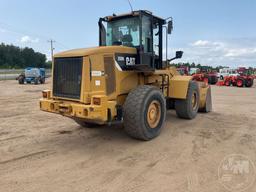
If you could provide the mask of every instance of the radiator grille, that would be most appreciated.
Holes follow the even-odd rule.
[[[116,84],[115,80],[116,82],[115,73],[115,68],[113,56],[105,56],[104,59],[104,64],[105,72],[107,75],[106,89],[107,95],[109,95],[113,93],[116,89]]]
[[[70,98],[73,99],[80,99],[81,88],[82,72],[82,68],[83,58],[81,57],[76,57],[74,58],[55,58],[54,62],[53,83],[53,96]]]

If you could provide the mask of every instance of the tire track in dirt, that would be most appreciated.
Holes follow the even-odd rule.
[[[45,150],[41,151],[40,151],[32,153],[22,156],[10,159],[4,161],[0,161],[0,165],[4,165],[9,163],[16,162],[16,161],[25,159],[32,158],[38,156],[45,155],[47,156],[51,154],[53,154],[56,152],[52,152]]]
[[[25,135],[19,135],[21,136],[16,136],[3,139],[0,139],[0,143],[5,141],[9,141],[14,139],[18,139],[26,137]]]

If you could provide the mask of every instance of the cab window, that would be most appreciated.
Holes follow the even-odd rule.
[[[142,45],[144,48],[144,52],[147,53],[151,53],[152,51],[152,32],[151,28],[152,30],[151,24],[152,26],[151,18],[147,16],[142,16]]]
[[[107,27],[107,39],[106,37],[107,46],[117,45],[121,45],[131,47],[136,47],[140,45],[139,36],[140,38],[139,31],[139,18],[135,17],[131,18],[130,18],[119,20],[108,22]]]

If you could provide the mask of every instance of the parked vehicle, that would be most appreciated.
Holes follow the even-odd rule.
[[[229,76],[225,77],[223,84],[223,85],[227,86],[231,86],[232,84],[232,86],[243,87],[252,87],[254,82],[254,80],[253,76],[249,75],[239,75],[237,76]]]
[[[181,66],[177,68],[177,71],[182,75],[189,75],[189,67],[187,66]]]
[[[236,69],[226,68],[222,68],[224,69],[220,69],[218,74],[217,75],[220,80],[224,80],[225,77],[232,76],[238,76],[239,74]]]
[[[175,109],[178,117],[186,119],[194,119],[198,111],[207,112],[212,111],[211,88],[209,85],[199,82],[193,81],[191,76],[181,76],[177,71],[175,67],[170,67],[169,64],[173,60],[182,58],[183,52],[178,50],[175,57],[171,59],[167,59],[168,65],[164,65],[163,56],[163,45],[162,41],[163,37],[171,33],[173,28],[173,24],[172,20],[167,21],[155,15],[148,11],[140,10],[125,14],[107,16],[99,19],[99,47],[66,51],[54,55],[53,76],[53,83],[52,90],[47,90],[43,91],[43,97],[40,101],[40,109],[43,111],[54,113],[71,118],[81,126],[86,127],[93,127],[97,125],[109,125],[119,123],[123,123],[124,129],[131,137],[142,140],[151,140],[159,135],[164,125],[166,114],[168,109]],[[165,34],[164,28],[168,28]],[[151,33],[156,30],[156,34]]]
[[[189,74],[192,75],[194,80],[199,81],[203,81],[208,83],[214,85],[218,82],[218,77],[216,72],[212,71],[208,70],[210,69],[204,68],[202,67],[201,69],[197,68],[191,68]]]
[[[205,78],[209,79],[208,80],[208,83],[214,85],[218,82],[218,76],[217,72],[213,70],[208,68],[209,67],[201,67],[201,74],[204,74]]]
[[[26,68],[24,72],[17,77],[17,79],[20,85],[21,84],[25,84],[23,83],[32,84],[30,83],[39,84],[39,83],[44,84],[45,82],[45,69],[43,68],[33,68],[30,67]]]
[[[189,76],[190,74],[191,76],[195,74],[200,73],[200,69],[198,68],[190,68],[189,72]]]

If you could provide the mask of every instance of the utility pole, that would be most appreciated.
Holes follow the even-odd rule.
[[[52,63],[53,61],[53,52],[54,50],[53,43],[57,42],[51,39],[47,41],[50,43],[51,49],[51,53]]]

